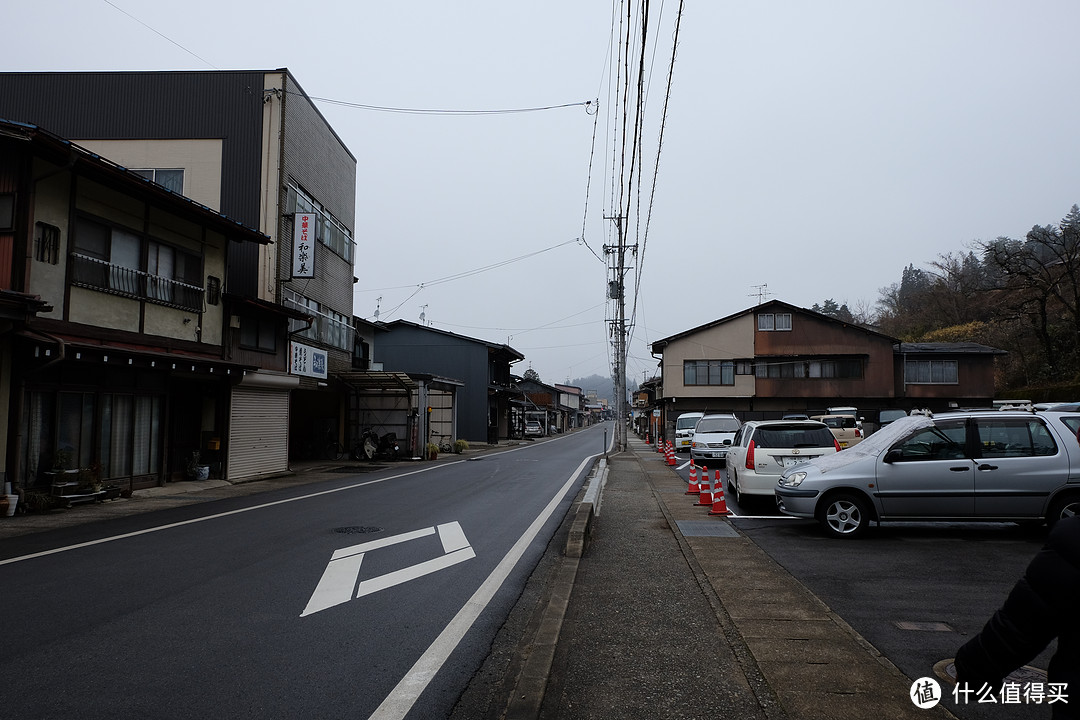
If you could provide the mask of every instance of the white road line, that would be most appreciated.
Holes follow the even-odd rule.
[[[367,552],[420,538],[437,533],[435,527],[430,527],[369,542],[336,550],[330,560],[335,560],[350,556]]]
[[[416,701],[489,603],[533,540],[553,513],[580,473],[597,455],[585,458],[543,510],[462,608],[369,718],[373,720],[393,720],[405,717]]]
[[[302,617],[324,610],[351,600],[364,554],[360,553],[332,561],[328,564],[317,586],[301,616]]]
[[[464,534],[463,530],[458,522],[443,524],[438,526],[438,533],[443,546],[444,552],[448,554],[452,552],[466,548],[471,546]]]
[[[279,505],[300,501],[315,497],[337,493],[426,472],[466,461],[460,460],[453,462],[436,465],[379,479],[375,479],[338,488],[308,494],[300,496],[207,516],[108,537],[7,559],[0,561],[0,566],[74,550],[189,525],[245,513]]]
[[[475,552],[470,546],[439,557],[371,579],[360,582],[356,596],[358,598],[401,584],[452,566],[475,557]]]

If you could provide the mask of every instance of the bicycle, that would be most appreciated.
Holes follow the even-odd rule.
[[[435,444],[439,447],[439,451],[443,453],[450,453],[453,449],[453,444],[451,443],[450,436],[446,435],[431,433],[430,437],[439,439]]]
[[[326,437],[327,441],[322,451],[324,459],[337,461],[341,460],[345,453],[345,448],[336,438],[333,432],[328,432]]]

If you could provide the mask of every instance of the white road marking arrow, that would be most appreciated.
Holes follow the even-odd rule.
[[[458,522],[452,522],[357,545],[335,551],[301,617],[306,616],[351,600],[355,589],[357,598],[365,596],[449,567],[476,556]],[[438,533],[445,554],[437,558],[358,583],[361,564],[365,553]]]

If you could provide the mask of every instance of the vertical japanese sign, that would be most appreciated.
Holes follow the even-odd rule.
[[[290,345],[290,374],[327,379],[327,351],[294,342],[293,341]]]
[[[314,244],[316,237],[316,215],[312,213],[295,213],[294,219],[293,257],[292,262],[292,278],[314,278]]]

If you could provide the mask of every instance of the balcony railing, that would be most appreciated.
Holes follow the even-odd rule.
[[[111,263],[80,254],[71,254],[73,285],[94,289],[106,293],[133,298],[188,311],[201,312],[203,305],[203,288]]]

